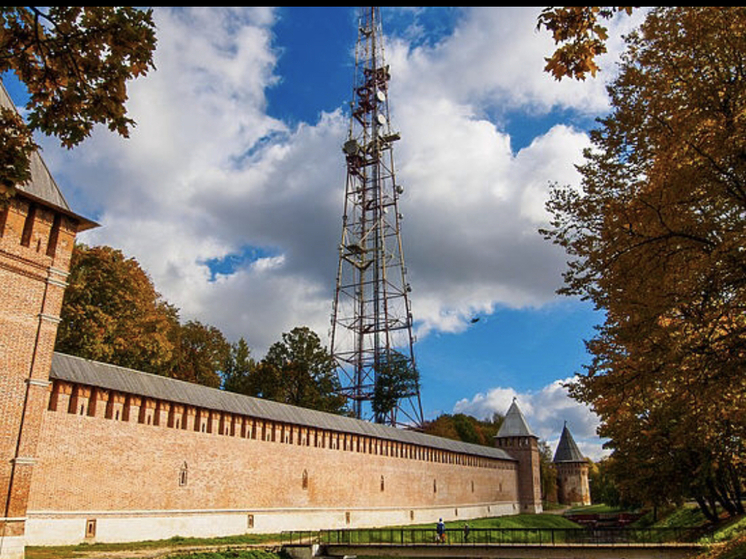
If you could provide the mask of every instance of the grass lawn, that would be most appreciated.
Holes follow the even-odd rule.
[[[84,544],[73,546],[31,546],[26,548],[25,559],[76,559],[85,557],[94,552],[102,556],[107,552],[137,551],[141,550],[171,548],[175,549],[193,547],[244,545],[279,542],[281,538],[276,534],[248,534],[210,539],[177,537],[166,540],[159,540],[125,543],[108,543]],[[223,557],[235,557],[261,559],[261,557],[245,555],[241,556],[236,555],[230,556],[226,555]],[[221,559],[221,556],[211,556],[211,559]],[[243,553],[255,552],[259,550],[247,550]],[[191,559],[199,558],[199,556],[189,555]]]

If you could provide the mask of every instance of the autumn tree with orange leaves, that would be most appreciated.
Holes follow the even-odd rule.
[[[614,472],[623,496],[656,504],[694,497],[707,517],[716,521],[718,504],[730,515],[743,513],[741,490],[746,480],[746,297],[746,7],[664,7],[651,10],[639,30],[629,36],[618,76],[608,88],[612,111],[591,134],[592,147],[584,153],[581,190],[555,184],[548,206],[553,221],[543,235],[564,248],[570,257],[562,293],[588,299],[605,312],[605,321],[588,345],[593,360],[571,386],[574,398],[591,405],[601,419],[600,435],[609,438],[618,467]],[[574,74],[570,62],[558,62],[559,73]],[[580,58],[580,71],[590,71],[586,58]]]
[[[153,373],[164,374],[171,366],[175,351],[174,332],[178,324],[178,311],[160,296],[149,277],[135,259],[126,257],[121,251],[106,246],[92,247],[77,243],[72,258],[68,286],[65,293],[55,349],[64,353]]]
[[[36,148],[30,132],[37,131],[58,137],[63,146],[71,148],[89,136],[94,126],[101,123],[126,138],[134,122],[126,114],[127,82],[131,79],[144,75],[153,67],[152,56],[156,43],[152,11],[128,7],[89,6],[85,7],[52,6],[48,7],[0,7],[0,76],[11,71],[28,88],[29,96],[27,122],[22,121],[13,110],[0,110],[0,137],[2,148],[0,171],[0,203],[14,194],[16,185],[30,179],[29,154]]]

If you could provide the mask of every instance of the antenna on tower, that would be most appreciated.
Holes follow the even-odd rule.
[[[419,388],[419,376],[413,352],[412,315],[401,239],[399,201],[403,190],[396,180],[392,145],[400,136],[391,129],[389,113],[389,68],[384,61],[382,32],[379,8],[364,8],[361,14],[356,48],[354,85],[348,136],[342,148],[347,168],[342,235],[339,247],[339,260],[332,316],[331,353],[335,360],[342,393],[347,399],[356,417],[397,426],[421,427],[423,420]]]

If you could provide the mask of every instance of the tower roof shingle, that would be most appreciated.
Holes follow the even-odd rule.
[[[535,437],[520,409],[514,399],[498,432],[496,438],[509,437]]]
[[[565,423],[561,436],[553,461],[554,463],[561,462],[584,462],[586,461],[576,444],[566,424]]]

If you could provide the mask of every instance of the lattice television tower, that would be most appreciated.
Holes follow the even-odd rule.
[[[348,138],[343,147],[347,170],[342,237],[339,249],[339,263],[332,317],[331,352],[335,359],[343,395],[350,401],[356,417],[392,425],[421,426],[423,418],[413,349],[412,318],[400,230],[399,196],[404,190],[396,183],[392,145],[400,136],[390,128],[388,93],[390,75],[383,54],[383,38],[379,8],[364,8],[360,19],[356,53],[354,85]]]

